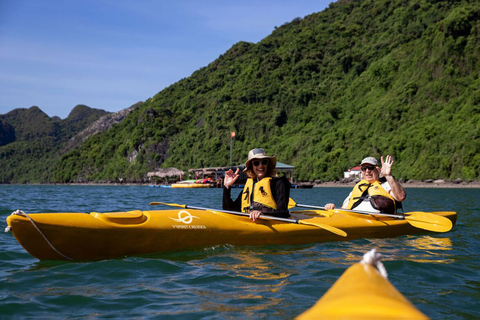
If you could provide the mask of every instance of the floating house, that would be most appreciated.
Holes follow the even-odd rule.
[[[216,181],[223,181],[224,175],[225,177],[225,172],[231,169],[235,171],[238,167],[240,172],[240,176],[238,182],[242,183],[242,182],[246,181],[247,177],[243,171],[245,168],[245,164],[241,164],[237,166],[228,167],[230,166],[222,167],[211,167],[205,168],[189,169],[190,177],[194,177],[196,179],[203,179],[209,177]],[[293,171],[295,168],[294,166],[283,163],[277,161],[276,170],[279,175],[284,174],[292,183],[293,179]]]
[[[347,172],[346,170],[344,173],[344,178],[361,178],[361,167],[359,166],[354,166],[356,167],[349,168]]]

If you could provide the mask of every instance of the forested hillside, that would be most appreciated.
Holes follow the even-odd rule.
[[[65,144],[74,136],[90,124],[108,113],[103,110],[93,109],[83,105],[77,105],[71,112],[67,118],[63,120],[57,117],[51,118],[35,106],[28,109],[16,109],[4,115],[0,115],[0,161],[2,168],[0,172],[0,183],[11,182],[23,183],[30,182],[48,182],[52,168],[56,166]]]
[[[104,133],[93,136],[79,147],[64,155],[55,166],[51,165],[45,175],[52,182],[104,181],[144,181],[147,172],[162,167],[190,168],[228,165],[230,157],[230,131],[236,131],[232,161],[237,164],[244,162],[250,148],[263,147],[280,161],[297,166],[296,177],[301,180],[333,180],[341,178],[346,169],[355,165],[365,156],[393,155],[396,161],[393,174],[402,179],[423,179],[434,178],[476,180],[480,179],[480,5],[478,1],[364,0],[333,3],[324,11],[293,20],[279,27],[257,44],[239,42],[206,67],[160,92],[134,110],[120,123]]]

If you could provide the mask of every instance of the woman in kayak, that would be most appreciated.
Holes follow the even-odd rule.
[[[238,196],[234,202],[231,198],[231,187],[239,176],[239,168],[235,172],[231,169],[225,173],[223,197],[223,209],[228,210],[249,213],[251,220],[256,221],[261,214],[285,218],[290,216],[288,209],[288,203],[290,195],[290,182],[284,177],[279,178],[275,177],[276,157],[266,155],[265,151],[261,147],[250,151],[246,162],[244,171],[248,177],[244,189]]]
[[[363,179],[355,185],[352,191],[344,201],[341,209],[354,209],[363,211],[389,213],[395,214],[401,206],[401,202],[406,198],[406,192],[400,184],[391,173],[391,169],[394,162],[391,156],[388,154],[385,160],[381,157],[382,168],[378,168],[378,161],[373,157],[368,157],[362,160],[360,165]],[[335,209],[335,204],[329,203],[324,206],[326,210]],[[382,178],[379,177],[382,173]]]

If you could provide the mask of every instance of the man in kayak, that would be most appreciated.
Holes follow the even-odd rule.
[[[397,213],[397,209],[401,208],[401,203],[406,197],[406,192],[400,184],[391,173],[391,169],[394,162],[391,156],[388,154],[385,160],[381,157],[382,168],[378,168],[378,161],[373,157],[368,157],[362,160],[360,165],[363,179],[355,185],[352,191],[345,200],[341,208],[344,209],[354,209],[363,211],[389,213],[393,214]],[[324,206],[326,210],[335,209],[335,204],[329,203]],[[379,177],[382,173],[382,178]]]
[[[288,209],[288,203],[290,195],[290,182],[284,177],[279,178],[275,177],[276,157],[272,156],[267,156],[263,148],[251,149],[248,155],[248,159],[245,164],[245,172],[248,177],[244,189],[238,196],[234,202],[231,198],[231,187],[239,176],[239,168],[235,172],[231,169],[225,173],[223,193],[223,209],[226,210],[249,213],[251,220],[256,221],[261,214],[285,218],[290,216]]]

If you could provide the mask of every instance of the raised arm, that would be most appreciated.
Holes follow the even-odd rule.
[[[232,184],[238,179],[239,175],[239,168],[237,168],[235,172],[235,174],[232,169],[228,170],[225,174],[224,183],[224,187],[228,189],[229,189]]]
[[[387,155],[385,162],[383,156],[381,158],[382,167],[381,168],[381,173],[387,180],[391,188],[391,194],[393,198],[397,201],[401,202],[402,201],[406,198],[406,193],[404,189],[391,173],[391,171],[394,161],[390,155]]]

